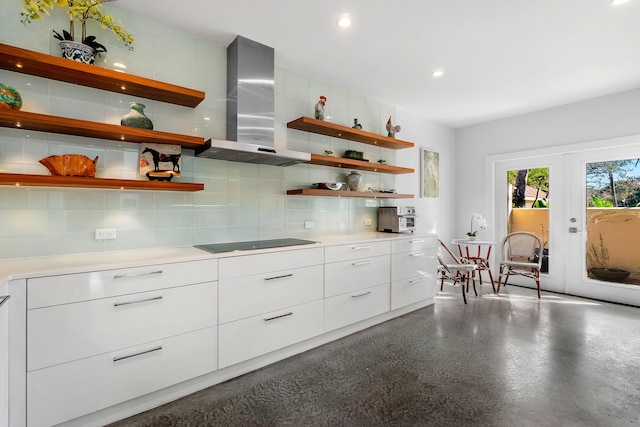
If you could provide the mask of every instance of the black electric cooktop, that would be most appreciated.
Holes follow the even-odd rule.
[[[288,238],[281,239],[259,240],[253,241],[233,242],[201,245],[195,245],[195,247],[212,253],[216,253],[237,251],[241,251],[272,248],[292,246],[312,244],[318,243],[319,242],[300,239]]]

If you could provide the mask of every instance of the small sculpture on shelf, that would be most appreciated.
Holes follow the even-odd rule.
[[[346,150],[344,156],[346,158],[357,160],[364,160],[364,152],[355,150]]]
[[[83,155],[73,154],[67,154],[63,155],[55,155],[44,158],[39,161],[42,164],[49,170],[52,175],[63,176],[95,177],[98,158],[98,156],[93,160]]]
[[[395,134],[401,131],[401,127],[399,125],[393,126],[391,119],[391,115],[388,120],[386,125],[386,129],[388,132],[388,137],[395,138]]]
[[[153,124],[151,120],[144,114],[145,105],[137,102],[131,102],[129,103],[131,110],[121,118],[121,125],[124,126],[153,130]]]
[[[358,123],[358,119],[356,118],[354,118],[354,126],[353,124],[352,128],[357,129],[362,129],[362,125]]]
[[[315,108],[315,113],[314,117],[319,120],[324,120],[324,116],[325,106],[327,98],[324,96],[320,96],[320,100],[316,103]]]
[[[22,100],[21,96],[18,91],[14,88],[8,85],[0,83],[0,109],[8,109],[19,110],[22,106]]]

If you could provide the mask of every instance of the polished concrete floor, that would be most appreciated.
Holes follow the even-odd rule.
[[[459,289],[445,284],[444,292],[439,293],[436,304],[259,370],[118,423],[113,426],[489,426],[640,426],[640,309],[544,292],[541,301],[537,300],[535,290],[507,285],[498,297],[484,284],[480,298],[469,294],[469,304],[463,304]]]

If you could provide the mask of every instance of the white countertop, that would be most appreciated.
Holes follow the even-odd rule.
[[[0,260],[0,282],[8,280],[76,273],[106,269],[134,267],[143,263],[147,265],[162,264],[169,262],[179,262],[230,257],[261,253],[275,252],[287,250],[295,250],[344,244],[418,237],[435,236],[435,233],[363,233],[354,234],[323,236],[308,238],[310,240],[318,241],[318,245],[303,245],[233,252],[212,253],[190,246],[186,247],[156,248],[76,254],[44,257],[23,258]]]

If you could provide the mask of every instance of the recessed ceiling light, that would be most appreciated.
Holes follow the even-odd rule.
[[[444,69],[440,68],[437,69],[432,71],[431,76],[434,78],[438,78],[442,77],[445,73]]]
[[[621,5],[628,2],[630,0],[610,0],[610,5],[612,6],[616,6]]]
[[[122,69],[126,69],[126,65],[118,62],[114,62],[116,63],[113,63],[114,67],[120,68]]]
[[[344,13],[339,17],[337,21],[337,25],[342,28],[346,28],[350,26],[351,26],[352,22],[350,15],[348,13]]]

